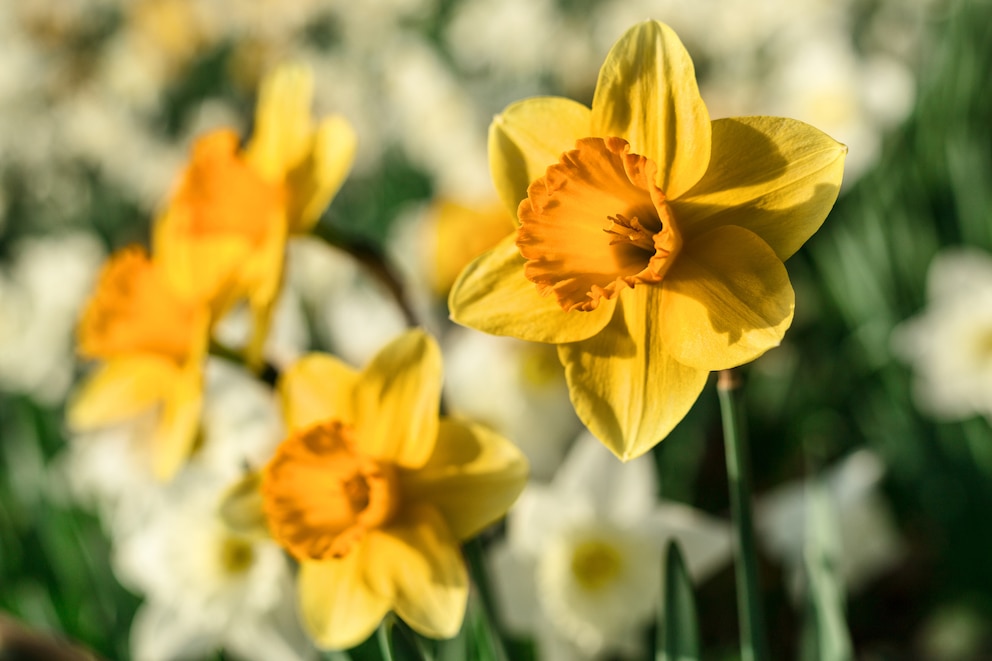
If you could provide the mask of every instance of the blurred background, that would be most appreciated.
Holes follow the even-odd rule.
[[[74,325],[104,258],[118,247],[148,241],[149,227],[198,134],[223,125],[250,133],[257,81],[273,64],[290,58],[314,69],[317,113],[341,113],[355,125],[360,145],[352,174],[322,219],[318,233],[342,245],[387,256],[421,320],[443,340],[451,407],[502,428],[529,452],[537,480],[549,478],[579,429],[559,391],[538,396],[507,375],[503,349],[447,325],[443,294],[461,265],[511,228],[489,182],[485,134],[492,115],[525,96],[555,94],[590,103],[599,66],[612,43],[633,23],[651,17],[668,23],[678,32],[695,61],[702,94],[713,117],[769,113],[807,121],[850,147],[842,194],[823,228],[787,265],[797,294],[796,320],[783,345],[743,370],[761,543],[761,578],[775,658],[797,658],[802,635],[796,573],[803,535],[802,479],[823,476],[837,515],[851,641],[860,659],[990,659],[992,650],[992,280],[992,1],[970,0],[374,0],[352,3],[311,0],[36,0],[0,3],[0,611],[32,629],[68,637],[109,658],[129,658],[129,629],[143,596],[117,582],[109,525],[72,484],[79,472],[62,419],[63,404],[82,368],[72,353]],[[403,325],[403,316],[381,286],[344,252],[302,240],[293,246],[288,289],[268,356],[280,365],[309,348],[327,349],[359,364]],[[653,452],[660,496],[726,519],[729,506],[715,389],[709,387],[681,426]],[[737,635],[732,568],[727,565],[696,588],[705,658],[735,659]],[[531,386],[559,378],[554,358],[537,349],[519,359]],[[534,650],[523,636],[513,654],[526,659]]]

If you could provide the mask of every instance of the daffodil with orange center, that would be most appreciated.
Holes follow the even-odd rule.
[[[634,26],[613,47],[601,69],[591,108],[561,97],[532,98],[513,104],[493,120],[489,140],[491,170],[499,194],[518,219],[518,230],[464,269],[448,302],[455,322],[495,334],[557,344],[574,407],[582,421],[622,460],[638,457],[664,438],[692,407],[711,371],[740,366],[779,344],[793,318],[794,294],[783,263],[820,227],[838,195],[846,148],[811,126],[786,118],[746,117],[711,120],[699,93],[691,59],[675,33],[663,23],[651,21]]]
[[[300,562],[299,587],[301,608],[308,630],[320,647],[349,648],[367,639],[390,609],[422,635],[440,638],[455,636],[462,624],[468,595],[468,576],[458,545],[504,515],[525,484],[528,466],[522,454],[509,442],[485,428],[438,416],[441,382],[440,352],[434,340],[420,330],[405,333],[381,350],[360,373],[330,356],[315,354],[302,359],[283,375],[278,387],[290,433],[263,471],[261,485],[264,512],[270,534]]]
[[[78,431],[114,424],[154,410],[157,420],[150,446],[152,468],[160,479],[167,480],[173,476],[193,450],[202,402],[202,370],[207,351],[210,313],[197,299],[187,299],[173,289],[158,264],[149,259],[142,248],[125,249],[112,256],[102,271],[95,291],[85,309],[78,330],[78,352],[83,358],[102,361],[69,402],[68,425]]]
[[[346,177],[354,157],[356,140],[350,125],[340,116],[328,116],[315,128],[309,114],[313,80],[302,66],[285,66],[277,69],[262,82],[257,110],[255,132],[243,150],[236,132],[222,128],[199,139],[192,148],[191,158],[166,209],[156,224],[154,249],[178,291],[207,300],[218,317],[235,303],[246,298],[253,313],[254,330],[247,352],[250,363],[258,363],[274,305],[282,280],[286,241],[289,234],[306,232],[313,226]]]

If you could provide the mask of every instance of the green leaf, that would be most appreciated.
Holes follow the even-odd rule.
[[[685,661],[700,659],[699,630],[692,584],[676,540],[672,540],[667,547],[665,564],[664,605],[661,622],[659,624],[659,639],[656,651],[656,660],[661,661]]]
[[[833,509],[824,485],[816,479],[810,483],[808,490],[807,529],[806,534],[805,563],[808,579],[805,620],[803,629],[802,656],[806,661],[845,661],[853,658],[853,650],[845,618],[845,590],[839,567],[841,550],[839,544],[840,537]]]

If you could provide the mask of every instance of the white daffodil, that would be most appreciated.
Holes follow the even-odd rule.
[[[978,414],[992,420],[992,257],[980,250],[971,248],[947,249],[935,257],[929,268],[927,282],[927,306],[919,315],[896,327],[892,336],[892,346],[895,353],[912,366],[914,374],[913,393],[916,405],[923,412],[941,420],[960,420]]]
[[[835,517],[840,539],[839,570],[849,591],[857,591],[901,560],[905,547],[896,528],[887,502],[878,487],[885,469],[878,457],[865,449],[852,454],[824,473],[825,490]],[[761,497],[756,504],[756,526],[759,538],[768,553],[780,559],[791,574],[793,588],[798,589],[801,584],[807,535],[808,501],[808,485],[804,481],[787,484]]]
[[[236,534],[223,524],[218,512],[223,494],[250,468],[258,468],[267,460],[282,437],[282,425],[272,391],[242,369],[220,360],[208,363],[200,448],[168,485],[154,480],[147,444],[152,419],[142,419],[73,439],[60,471],[75,496],[95,506],[109,532],[113,548],[115,573],[123,584],[146,599],[136,614],[131,633],[132,657],[138,661],[202,658],[222,648],[234,658],[262,661],[308,659],[314,654],[296,615],[294,581],[286,555],[273,541]]]
[[[308,659],[316,656],[296,616],[294,582],[288,561],[280,547],[270,540],[237,535],[224,526],[218,515],[218,505],[226,484],[212,474],[190,466],[166,488],[166,496],[143,524],[115,541],[114,569],[123,584],[146,597],[135,616],[131,632],[132,657],[139,661],[160,661],[204,657],[222,648],[234,658],[259,661]]]
[[[72,335],[80,310],[94,280],[104,251],[96,237],[88,233],[73,232],[23,240],[14,247],[15,257],[8,270],[0,273],[0,390],[12,390],[26,394],[45,404],[57,405],[64,397],[73,377]]]
[[[729,526],[685,505],[658,502],[655,469],[650,456],[621,464],[587,432],[578,439],[550,484],[530,484],[508,515],[506,540],[494,547],[491,559],[501,620],[511,633],[535,637],[541,659],[561,660],[592,659],[606,654],[623,655],[638,653],[641,630],[655,617],[661,600],[663,556],[669,540],[678,540],[692,578],[702,580],[730,558],[731,544]]]

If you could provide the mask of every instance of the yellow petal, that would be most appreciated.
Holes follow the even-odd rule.
[[[605,326],[614,311],[615,299],[603,300],[594,310],[565,312],[553,295],[541,295],[536,284],[527,279],[524,274],[524,261],[516,245],[516,234],[504,238],[493,250],[482,255],[465,268],[454,285],[449,297],[449,308],[454,322],[492,334],[509,336],[531,341],[552,343],[573,342],[591,337]]]
[[[527,189],[531,182],[544,175],[547,167],[557,162],[562,153],[574,147],[576,140],[590,136],[590,110],[580,103],[560,97],[538,97],[515,102],[494,118],[489,130],[488,142],[490,169],[497,192],[515,220],[518,206],[527,195]]]
[[[222,234],[193,237],[189,229],[189,216],[184,208],[172,207],[158,218],[153,229],[154,260],[161,266],[171,287],[181,296],[187,299],[209,302],[216,315],[223,314],[236,300],[237,269],[248,259],[252,252],[252,244],[248,237],[235,234]]]
[[[737,226],[725,226],[704,234],[686,245],[662,285],[663,291],[660,333],[672,355],[684,364],[707,370],[727,369],[753,360],[769,349],[778,345],[793,320],[794,295],[785,266],[771,248],[754,233]]]
[[[303,233],[311,229],[342,185],[352,166],[357,148],[357,136],[352,126],[343,116],[335,115],[323,119],[312,139],[311,150],[305,159],[289,173],[288,181],[290,198],[289,221],[289,230],[291,234]]]
[[[272,224],[265,240],[254,248],[242,265],[239,275],[239,282],[231,298],[247,295],[253,321],[252,332],[245,354],[247,364],[251,369],[258,370],[263,362],[263,350],[271,323],[277,297],[283,281],[283,266],[285,257],[286,235],[286,223],[281,220]]]
[[[435,449],[427,463],[419,470],[400,474],[400,490],[409,501],[430,503],[441,512],[453,534],[460,539],[468,539],[503,516],[516,499],[526,483],[528,474],[527,460],[516,446],[489,429],[449,419],[442,419]]]
[[[442,372],[440,349],[432,337],[422,330],[414,329],[401,335],[381,350],[363,370],[356,385],[354,394],[356,437],[359,451],[372,458],[408,468],[420,468],[428,459],[437,440]]]
[[[692,60],[676,34],[667,26],[656,21],[648,21],[631,28],[612,48],[600,71],[592,106],[592,135],[603,137],[621,137],[630,142],[632,152],[646,157],[658,164],[658,185],[671,200],[693,186],[704,174],[710,159],[710,122],[708,112],[699,94]]]
[[[723,225],[739,225],[754,232],[773,248],[781,261],[787,259],[819,228],[835,202],[840,187],[847,148],[813,127],[796,120],[772,117],[740,117],[713,121],[713,145],[710,166],[703,178],[680,199],[670,202],[686,236],[696,236]]]
[[[324,421],[339,420],[348,424],[355,424],[352,404],[353,392],[358,379],[358,372],[338,359],[326,354],[313,353],[301,358],[282,374],[278,384],[278,393],[288,431],[295,431]]]
[[[661,339],[659,317],[661,290],[658,286],[638,286],[622,292],[615,317],[602,331],[588,340],[559,346],[559,356],[564,365],[572,403],[580,419],[616,456],[625,461],[642,455],[667,436],[693,405],[707,380],[708,372],[683,365],[671,357]]]
[[[80,389],[71,397],[67,411],[67,422],[70,428],[81,431],[123,421],[141,414],[160,402],[179,376],[179,368],[173,360],[153,355],[139,355],[113,359],[98,367],[85,381]]]
[[[387,528],[369,531],[367,543],[368,561],[366,565],[366,580],[379,594],[393,589],[393,610],[418,633],[433,638],[451,638],[459,631],[464,616],[468,594],[468,580],[467,571],[456,539],[448,529],[441,514],[432,507],[412,507],[398,520]]]
[[[269,180],[282,180],[288,171],[303,159],[310,147],[312,130],[311,105],[313,94],[313,78],[307,67],[297,64],[287,64],[277,68],[264,78],[260,86],[252,136],[245,150],[246,160],[258,171]]]
[[[319,647],[326,649],[344,649],[354,647],[368,638],[375,630],[390,608],[390,595],[377,593],[365,581],[363,568],[366,561],[365,543],[343,557],[317,561],[302,561],[298,578],[300,606],[304,624],[311,637]]]
[[[152,462],[153,472],[159,480],[169,481],[186,462],[193,451],[202,409],[203,389],[202,373],[198,361],[184,369],[165,396],[161,413],[152,438]]]

